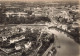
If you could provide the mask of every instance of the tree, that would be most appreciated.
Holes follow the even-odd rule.
[[[5,23],[7,23],[6,20],[6,13],[5,15],[6,9],[5,4],[1,4],[0,16],[0,19],[1,23],[7,24]]]

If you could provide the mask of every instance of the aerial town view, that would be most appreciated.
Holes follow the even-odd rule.
[[[79,50],[80,42],[80,29],[79,31],[80,27],[80,13],[79,9],[80,5],[78,1],[68,1],[64,2],[66,1],[45,2],[40,1],[38,2],[29,2],[13,1],[0,1],[0,56],[80,56]]]

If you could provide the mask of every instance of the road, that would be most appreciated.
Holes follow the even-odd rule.
[[[67,33],[65,33],[59,30],[53,29],[48,30],[57,36],[56,41],[56,46],[60,45],[61,47],[62,48],[57,48],[57,52],[56,56],[80,56],[79,51],[79,47],[80,45],[76,43],[73,39],[69,38],[72,37],[68,35],[67,37]]]

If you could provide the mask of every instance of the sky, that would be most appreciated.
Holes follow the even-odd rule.
[[[80,1],[78,0],[0,0],[1,1],[18,1],[29,2],[33,1],[34,2],[40,1],[45,2],[43,1],[49,2],[60,1]]]

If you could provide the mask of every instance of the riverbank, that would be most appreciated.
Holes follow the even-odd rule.
[[[61,32],[63,31],[64,32],[64,34],[67,34],[67,36],[71,36],[71,38],[77,43],[80,44],[80,42],[79,39],[77,39],[77,38],[79,38],[79,37],[75,37],[71,35],[70,33],[66,31],[56,27],[50,27],[51,30],[53,28]],[[75,39],[76,38],[76,39]]]

